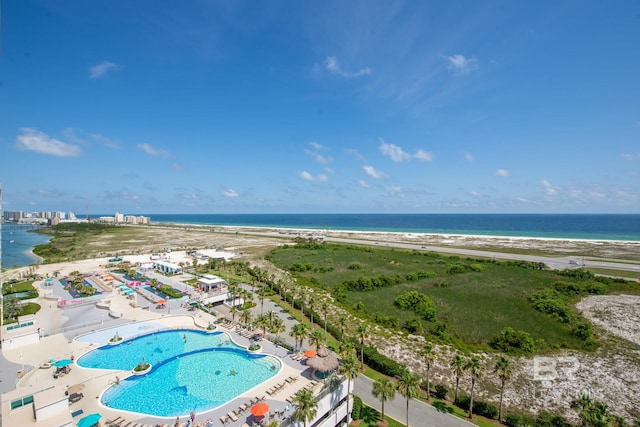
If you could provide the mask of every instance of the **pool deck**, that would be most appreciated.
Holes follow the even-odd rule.
[[[43,337],[38,343],[14,349],[3,349],[3,370],[24,366],[23,377],[14,379],[15,387],[5,381],[1,390],[29,388],[34,392],[52,387],[65,389],[72,385],[81,384],[85,387],[81,392],[85,397],[70,405],[70,413],[82,412],[73,418],[74,424],[85,415],[97,412],[103,415],[102,425],[109,425],[108,420],[118,420],[117,425],[130,427],[164,425],[174,426],[176,418],[161,418],[111,409],[100,403],[100,396],[118,377],[122,379],[130,375],[130,371],[119,371],[82,368],[73,363],[69,374],[53,379],[54,368],[40,368],[51,359],[59,360],[72,357],[76,360],[85,353],[104,344],[83,341],[79,332],[66,332]],[[250,404],[243,413],[237,410],[256,398],[262,398],[269,405],[270,413],[278,419],[283,419],[292,415],[294,409],[288,400],[300,389],[308,387],[318,392],[323,384],[313,380],[309,369],[300,361],[292,359],[289,351],[264,339],[261,343],[263,353],[277,356],[282,362],[282,368],[274,377],[221,406],[212,410],[197,414],[193,425],[239,427],[245,424],[252,425],[254,418],[250,412]],[[166,310],[159,311],[135,306],[130,298],[113,292],[107,299],[110,304],[110,312],[121,315],[117,322],[110,321],[84,329],[84,333],[94,332],[107,328],[115,328],[123,338],[138,334],[134,322],[148,322],[153,325],[160,325],[164,328],[189,328],[203,330],[218,318],[202,311],[188,311],[178,300]],[[38,314],[39,323],[49,328],[60,327],[68,321],[69,312],[57,307],[55,303],[48,304],[40,299],[42,309]],[[227,332],[237,344],[247,347],[250,341],[242,330],[217,324],[217,330]],[[11,418],[2,420],[5,427],[37,425],[31,416],[17,417],[19,411],[13,411]],[[95,311],[103,311],[89,305],[86,316],[96,316]],[[181,425],[186,425],[189,416],[181,417]],[[278,384],[283,386],[273,394],[272,388]],[[238,414],[235,420],[230,416],[235,410]],[[83,319],[75,319],[79,325]],[[221,419],[228,418],[224,425]]]

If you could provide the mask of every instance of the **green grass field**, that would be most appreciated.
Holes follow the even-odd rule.
[[[399,325],[416,317],[413,312],[399,308],[393,302],[397,296],[405,292],[414,290],[427,295],[437,304],[437,320],[446,324],[446,331],[453,340],[475,347],[483,347],[506,326],[529,333],[533,339],[538,341],[538,348],[581,348],[583,342],[571,334],[570,326],[551,316],[535,310],[528,299],[530,295],[558,281],[572,282],[580,279],[564,277],[551,270],[535,270],[509,265],[505,262],[482,261],[422,252],[408,251],[390,248],[332,244],[322,244],[310,248],[286,247],[274,250],[269,257],[272,262],[287,270],[309,270],[292,272],[300,282],[313,284],[329,291],[346,280],[385,275],[393,278],[400,277],[395,285],[368,291],[347,291],[344,307],[364,318],[374,319],[382,317],[397,318]],[[452,264],[469,265],[479,265],[483,270],[447,275],[447,270]],[[611,292],[640,292],[637,285],[617,284],[609,288]],[[405,280],[406,274],[428,271],[429,278],[412,281]],[[421,321],[426,332],[433,328],[433,322]],[[362,303],[363,308],[356,311],[353,304]]]

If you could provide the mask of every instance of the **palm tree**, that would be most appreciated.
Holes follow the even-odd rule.
[[[238,311],[238,308],[234,305],[233,304],[229,311],[232,315],[232,323],[235,323],[235,315]]]
[[[327,339],[326,335],[322,329],[316,329],[311,332],[309,339],[310,343],[314,345],[318,351],[322,345],[326,343]]]
[[[353,341],[349,340],[344,340],[346,341],[340,341],[339,344],[339,353],[341,357],[345,358],[347,355],[352,354],[357,357],[357,352],[354,344]]]
[[[314,399],[312,391],[303,389],[295,393],[293,397],[293,404],[298,406],[293,415],[294,419],[298,421],[303,421],[305,427],[306,427],[308,422],[314,419],[317,413],[317,401]]]
[[[405,371],[401,377],[398,382],[398,390],[401,395],[406,398],[406,426],[409,427],[409,405],[410,399],[416,398],[421,395],[420,382],[420,378],[408,371]]]
[[[347,414],[349,417],[349,403],[351,391],[351,380],[357,378],[360,368],[360,364],[355,354],[349,354],[341,360],[342,362],[339,368],[339,372],[346,377],[348,381],[348,385],[347,389],[348,393],[347,406]]]
[[[501,384],[500,398],[499,405],[498,417],[498,421],[502,421],[502,416],[503,398],[504,388],[507,380],[511,378],[513,374],[513,367],[509,359],[505,358],[504,356],[500,356],[496,362],[494,368],[494,373],[499,377]]]
[[[294,338],[296,346],[297,351],[302,345],[304,338],[306,338],[308,334],[308,328],[306,324],[299,323],[295,325],[291,328],[290,335]],[[298,341],[301,344],[298,347]]]
[[[432,343],[426,343],[422,350],[421,354],[424,359],[426,363],[427,369],[427,378],[426,376],[427,384],[427,400],[431,399],[430,398],[430,370],[434,361],[435,361],[436,357],[435,349]]]
[[[361,364],[364,365],[363,359],[364,345],[365,341],[369,336],[369,329],[367,325],[363,323],[357,326],[357,336],[359,337],[361,346]]]
[[[305,317],[304,310],[305,303],[307,291],[303,288],[299,288],[297,292],[297,298],[300,302],[301,322],[304,322]]]
[[[329,304],[326,302],[328,301],[323,301],[321,307],[322,313],[323,311],[324,321],[324,327],[325,335],[327,332],[327,319],[329,308]]]
[[[4,297],[2,310],[3,314],[3,320],[14,320],[22,313],[21,303],[18,298],[14,295],[9,295]]]
[[[340,328],[341,334],[340,339],[343,340],[344,340],[344,330],[348,320],[346,316],[342,315],[338,317],[338,325]]]
[[[258,292],[258,294],[261,304],[261,314],[263,313],[263,309],[265,296],[265,290],[262,286]]]
[[[270,332],[276,335],[276,338],[279,343],[280,335],[280,334],[286,330],[286,327],[283,320],[281,318],[277,317],[272,321],[272,322],[270,326],[269,327]]]
[[[384,413],[384,405],[385,401],[394,399],[396,394],[396,384],[392,381],[386,377],[382,377],[374,382],[372,390],[372,395],[380,400],[381,402],[382,423],[385,424]]]
[[[456,381],[455,385],[454,398],[454,402],[457,402],[459,382],[460,377],[464,374],[465,368],[466,363],[464,358],[458,354],[456,354],[451,361],[450,366],[455,375]]]
[[[465,369],[468,370],[471,376],[470,404],[469,407],[469,418],[472,418],[473,409],[474,393],[474,389],[476,381],[483,375],[483,366],[481,365],[481,361],[478,357],[474,356],[466,363]]]
[[[315,300],[312,296],[308,298],[307,304],[310,310],[310,317],[309,315],[311,322],[311,327],[313,330],[314,316],[314,308]]]
[[[261,314],[256,317],[256,321],[255,322],[257,326],[262,328],[263,330],[263,336],[266,335],[266,330],[268,326],[269,328],[269,320],[267,315],[265,314]]]
[[[245,307],[241,312],[239,319],[241,323],[248,326],[251,322],[253,317],[249,309]]]

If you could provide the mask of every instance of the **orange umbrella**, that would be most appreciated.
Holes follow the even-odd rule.
[[[251,413],[256,417],[261,417],[268,413],[269,409],[269,405],[263,402],[260,402],[251,407]]]
[[[165,299],[161,299],[155,302],[158,304],[165,304],[166,302],[166,300]]]
[[[317,355],[317,351],[312,349],[311,349],[304,351],[304,356],[308,358],[309,358],[313,357]]]

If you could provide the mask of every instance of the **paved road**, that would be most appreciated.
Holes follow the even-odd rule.
[[[469,427],[474,425],[461,419],[447,413],[440,412],[432,406],[415,399],[411,399],[409,406],[409,427]],[[354,382],[354,389],[353,393],[361,398],[365,404],[379,411],[381,410],[381,402],[370,394],[373,386],[373,380],[360,374]],[[385,415],[389,416],[404,424],[406,420],[406,399],[398,394],[394,400],[385,402]]]

